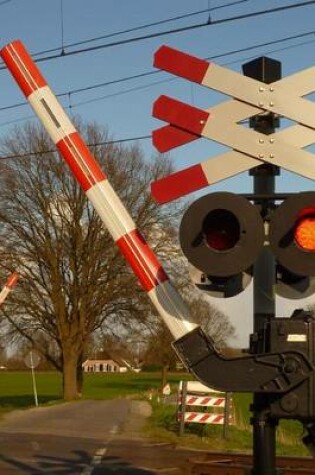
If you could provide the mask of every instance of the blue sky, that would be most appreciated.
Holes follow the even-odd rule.
[[[41,56],[58,55],[56,59],[39,63],[40,68],[55,94],[68,93],[60,100],[67,109],[71,104],[70,113],[79,114],[84,120],[97,122],[107,127],[110,134],[114,139],[128,139],[150,135],[152,130],[164,124],[151,116],[153,102],[163,93],[202,108],[207,108],[222,100],[224,96],[163,72],[159,72],[153,68],[153,54],[163,43],[203,58],[217,57],[215,62],[240,72],[242,64],[261,55],[269,56],[282,62],[283,77],[314,65],[315,33],[300,38],[233,54],[227,53],[314,31],[315,4],[291,10],[235,21],[214,23],[231,17],[282,6],[303,3],[302,1],[282,0],[252,0],[237,2],[230,0],[159,0],[89,0],[0,0],[1,47],[19,38],[34,57],[36,53],[56,49]],[[20,125],[28,119],[36,120],[29,105],[7,108],[26,102],[7,70],[1,69],[0,74],[0,136],[4,136],[14,124]],[[179,169],[223,152],[224,148],[205,139],[172,151],[175,166]],[[246,345],[251,322],[250,297],[247,293],[229,301],[220,301],[220,305],[231,317],[238,330],[239,341]],[[209,17],[214,24],[153,38],[145,39],[73,55],[67,55],[70,51],[116,42],[150,34],[198,24],[206,24]],[[277,182],[277,191],[294,191],[314,189],[314,182],[283,172]],[[252,191],[252,179],[246,173],[209,188],[205,192],[224,190],[239,192]],[[198,11],[202,13],[124,34],[108,35],[172,18],[186,15]],[[147,156],[151,157],[156,153],[149,139],[140,142]],[[280,300],[279,313],[283,315],[291,311],[291,305]],[[102,87],[93,86],[121,79],[125,81]],[[141,79],[124,80],[128,77],[145,74]],[[76,46],[67,46],[87,40],[93,40]],[[221,7],[231,3],[235,4],[225,8]],[[79,93],[74,93],[78,89],[86,89]],[[62,46],[66,54],[61,56]]]

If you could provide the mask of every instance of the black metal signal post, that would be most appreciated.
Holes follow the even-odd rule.
[[[315,447],[315,381],[314,370],[315,352],[313,345],[315,338],[315,318],[304,310],[295,312],[291,318],[276,318],[275,305],[275,290],[284,292],[296,292],[295,298],[302,298],[305,291],[314,291],[311,276],[315,276],[314,251],[306,252],[297,246],[293,238],[293,230],[300,219],[309,218],[315,221],[315,192],[279,195],[275,191],[275,181],[280,168],[270,163],[262,163],[251,170],[254,186],[253,193],[245,197],[225,192],[209,194],[198,199],[186,211],[180,226],[180,241],[183,252],[195,269],[199,269],[195,282],[200,288],[213,294],[214,289],[225,297],[233,296],[244,289],[251,274],[254,280],[254,297],[253,328],[248,355],[242,357],[229,359],[217,351],[212,341],[199,328],[174,342],[175,349],[198,379],[207,385],[224,391],[253,392],[252,416],[253,436],[253,475],[276,475],[276,429],[280,418],[301,420],[308,431],[309,445]],[[281,63],[267,58],[259,58],[243,66],[244,74],[263,83],[273,83],[279,80],[281,75]],[[258,146],[273,142],[275,129],[279,126],[279,118],[268,110],[250,118],[250,127],[254,129]]]
[[[276,426],[280,419],[295,419],[302,422],[308,435],[302,441],[315,452],[315,317],[308,311],[297,309],[290,318],[275,318],[275,292],[284,297],[300,299],[315,293],[315,191],[280,195],[275,192],[275,180],[280,167],[303,176],[315,180],[314,156],[302,149],[314,142],[315,105],[303,97],[315,89],[313,67],[281,80],[280,62],[265,58],[260,58],[244,65],[242,75],[168,47],[161,47],[155,56],[155,65],[178,76],[229,95],[233,98],[208,110],[198,109],[163,95],[154,103],[153,116],[169,123],[154,132],[154,142],[159,151],[167,151],[201,137],[212,139],[231,148],[229,152],[178,172],[155,183],[154,192],[161,202],[166,202],[246,170],[252,170],[254,189],[251,195],[238,195],[228,192],[215,192],[200,197],[189,206],[182,219],[179,232],[181,248],[189,263],[191,276],[197,287],[215,297],[232,297],[243,291],[254,277],[254,329],[247,354],[229,359],[217,350],[212,340],[198,326],[177,339],[173,345],[185,365],[203,384],[227,392],[250,392],[254,395],[252,407],[253,443],[254,458],[252,475],[276,475]],[[275,133],[281,115],[298,124]],[[249,118],[251,131],[239,123]]]
[[[260,393],[254,393],[252,409],[253,415],[252,419],[253,433],[253,475],[276,475],[276,432],[277,420],[269,416],[268,403],[266,408],[266,396]],[[253,280],[253,339],[263,328],[267,319],[275,318],[276,313],[275,304],[275,285],[276,281],[275,258],[268,247],[264,247],[254,265]],[[266,57],[261,57],[243,65],[244,74],[267,84],[279,80],[281,76],[281,63]],[[275,177],[279,172],[279,168],[270,164],[264,164],[255,168],[250,172],[254,180],[254,195],[273,195],[275,191]],[[272,112],[250,118],[250,125],[253,129],[266,135],[268,141],[268,135],[274,132],[278,121]],[[269,214],[271,202],[266,199],[261,202],[263,215]]]

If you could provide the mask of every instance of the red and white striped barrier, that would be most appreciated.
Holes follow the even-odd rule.
[[[186,423],[213,424],[224,426],[225,433],[228,425],[232,424],[233,420],[231,412],[232,399],[228,394],[206,386],[197,381],[180,381],[179,386],[176,417],[178,422],[180,423],[179,430],[179,435],[184,435],[184,428]],[[195,408],[196,406],[209,408],[205,410],[200,409],[198,413]]]
[[[120,250],[129,264],[172,334],[177,339],[198,327],[192,320],[187,306],[171,283],[161,264],[136,227],[134,222],[110,184],[106,176],[52,92],[43,76],[20,41],[14,41],[6,46],[0,51],[0,55],[46,129],[48,133],[79,183],[92,203]]]
[[[0,306],[1,306],[9,294],[15,286],[19,277],[19,275],[17,272],[13,272],[8,278],[5,284],[0,293]]]
[[[190,395],[186,396],[186,405],[191,406],[215,407],[225,407],[225,397],[217,398],[219,397],[205,397],[189,396]]]
[[[223,425],[225,421],[225,417],[224,414],[215,414],[205,413],[189,412],[185,412],[184,419],[186,423],[197,423],[206,424]]]

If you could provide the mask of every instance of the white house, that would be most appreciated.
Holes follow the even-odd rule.
[[[112,373],[116,372],[117,373],[122,373],[127,371],[127,366],[124,365],[112,359],[88,359],[81,365],[85,373],[108,373],[108,372]]]

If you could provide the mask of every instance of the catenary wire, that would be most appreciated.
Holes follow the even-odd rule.
[[[233,50],[204,58],[207,60],[214,60],[237,54],[242,53],[256,49],[283,43],[283,42],[300,39],[312,35],[315,37],[315,30],[310,31],[266,42]],[[87,86],[56,94],[57,97],[69,97],[76,94],[112,85],[129,81],[129,80],[138,79],[162,73],[163,71],[158,70],[156,71],[150,71],[109,81],[104,82],[89,86]],[[26,101],[6,106],[0,107],[0,112],[29,105]],[[271,52],[302,46],[304,43],[302,44],[293,45],[270,51]],[[91,100],[87,100],[88,103],[99,99],[97,98]],[[170,79],[166,80],[162,80],[161,82],[169,81]],[[230,62],[224,64],[234,64]],[[149,87],[145,85],[139,87]],[[156,81],[153,85],[157,84]],[[114,93],[117,95],[120,93]],[[237,60],[238,63],[240,60]],[[75,105],[72,105],[73,108]]]
[[[167,78],[169,79],[160,80],[155,82],[140,86],[136,86],[128,89],[89,100],[78,102],[75,104],[68,106],[63,106],[67,109],[71,109],[94,102],[132,92],[155,86],[155,85],[176,80],[178,78]],[[270,50],[264,53],[267,54],[290,49],[306,45],[307,44],[314,43],[315,39],[307,42],[300,43],[296,45],[291,45],[286,47]],[[28,120],[35,120],[34,114],[26,117],[11,120],[0,124],[0,128],[6,126],[16,123],[21,122]],[[125,139],[117,140],[117,142],[126,142],[152,138],[148,134],[147,136],[143,136]],[[247,57],[243,57],[241,61],[240,59],[223,63],[223,65],[229,65],[249,60],[253,58],[253,56],[249,56]],[[23,103],[20,105],[27,105],[27,103]],[[0,158],[11,158],[9,157],[0,157]]]
[[[111,140],[104,141],[90,144],[87,144],[88,146],[93,147],[109,145],[120,143],[124,143],[138,141],[147,140],[152,138],[152,134],[147,134],[149,135],[135,136],[137,137],[119,139]],[[4,160],[20,158],[31,156],[37,156],[42,155],[48,153],[53,153],[57,152],[59,153],[57,149],[53,148],[51,149],[47,149],[42,151],[32,152],[28,152],[3,156],[0,156],[0,160]]]
[[[36,62],[42,62],[83,53],[95,51],[116,46],[123,45],[167,35],[174,34],[210,26],[218,25],[223,23],[242,20],[268,14],[271,14],[286,11],[292,9],[299,8],[315,4],[315,0],[308,0],[297,4],[287,5],[258,11],[212,21],[209,24],[209,21],[183,27],[167,30],[127,39],[90,47],[78,49],[70,52],[65,51],[61,53],[40,58],[37,59]],[[5,66],[1,66],[0,70],[5,69]]]
[[[81,45],[90,43],[104,39],[106,39],[125,34],[149,28],[171,22],[198,15],[205,13],[213,12],[214,11],[250,1],[251,0],[238,0],[226,4],[217,6],[210,9],[205,9],[185,14],[179,16],[173,17],[158,21],[119,31],[107,34],[84,40],[79,41],[65,45],[61,48],[53,48],[38,52],[33,53],[32,57],[35,58],[43,54],[51,53],[57,51],[64,50],[64,48],[70,48]]]

